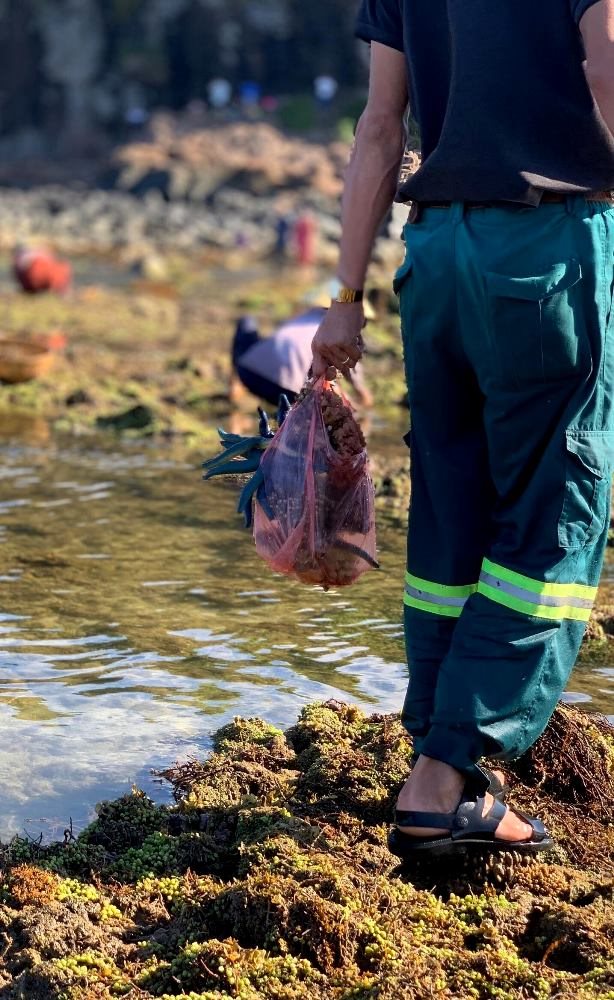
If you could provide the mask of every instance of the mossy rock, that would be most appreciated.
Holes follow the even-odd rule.
[[[330,701],[324,704],[311,704],[302,709],[298,723],[286,732],[286,739],[297,755],[314,746],[337,744],[349,741],[359,730],[365,716],[357,707]]]
[[[255,760],[231,759],[224,754],[215,754],[205,762],[192,761],[160,773],[173,782],[177,798],[186,802],[193,809],[227,809],[242,805],[254,804],[260,801],[271,802],[283,801],[291,795],[294,772],[277,772],[267,767],[269,753],[265,750],[265,762],[261,763]]]
[[[113,802],[103,802],[96,806],[97,818],[86,830],[80,839],[91,845],[98,845],[115,851],[140,845],[148,835],[160,830],[166,824],[167,816],[141,791],[136,790]]]
[[[213,748],[217,753],[228,752],[240,747],[261,745],[270,750],[284,744],[284,735],[282,731],[258,718],[246,719],[236,716],[233,721],[219,729],[212,737]]]
[[[514,802],[547,820],[559,842],[551,856],[521,859],[512,851],[400,866],[385,848],[389,810],[410,766],[411,744],[395,716],[371,715],[335,702],[308,707],[286,735],[258,720],[236,720],[217,734],[213,755],[167,770],[178,803],[173,809],[154,805],[141,792],[101,806],[97,820],[74,842],[48,847],[17,842],[5,850],[0,925],[5,949],[0,960],[0,994],[8,999],[108,1000],[121,995],[147,1000],[396,1000],[436,996],[442,1000],[614,1000],[612,868],[614,833],[604,802],[613,798],[612,731],[603,721],[567,708],[558,709],[542,741],[509,771]],[[81,868],[83,880],[60,878],[64,868]]]

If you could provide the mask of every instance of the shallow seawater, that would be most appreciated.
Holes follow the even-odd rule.
[[[0,837],[25,830],[57,838],[71,820],[77,830],[91,818],[97,801],[124,793],[133,782],[163,801],[168,791],[152,777],[150,769],[208,751],[210,733],[237,714],[263,716],[282,727],[291,724],[305,702],[330,698],[350,700],[369,710],[398,711],[406,685],[400,602],[404,564],[404,527],[400,518],[381,514],[379,536],[382,569],[345,591],[323,593],[272,575],[256,555],[252,541],[234,512],[237,490],[226,483],[201,484],[199,468],[160,448],[91,439],[59,441],[34,420],[18,438],[5,426],[0,449]],[[574,674],[567,698],[604,712],[614,713],[614,671],[609,664],[582,664]]]

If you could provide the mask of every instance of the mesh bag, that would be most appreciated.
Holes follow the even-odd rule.
[[[320,585],[325,589],[350,585],[370,568],[377,568],[374,493],[368,470],[368,459],[365,441],[348,400],[330,382],[320,379],[303,391],[266,451],[261,463],[265,496],[258,499],[255,506],[254,532],[257,551],[273,570],[296,577],[304,583]]]

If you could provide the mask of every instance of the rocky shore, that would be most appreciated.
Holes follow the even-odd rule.
[[[13,187],[0,189],[0,248],[8,271],[14,245],[45,243],[74,262],[77,277],[71,296],[31,298],[5,290],[1,336],[16,339],[61,330],[69,344],[50,372],[35,382],[0,386],[0,424],[8,413],[34,413],[56,430],[84,433],[103,429],[142,436],[163,436],[190,443],[214,441],[214,424],[228,415],[226,392],[230,371],[230,343],[238,315],[248,312],[256,316],[264,333],[273,330],[278,322],[305,308],[305,298],[314,284],[332,275],[339,233],[339,196],[350,147],[341,143],[313,143],[287,136],[265,123],[197,127],[182,116],[157,115],[146,140],[120,147],[97,169],[98,183],[71,183],[69,169],[62,184],[35,186],[36,165],[23,165],[24,188],[13,170]],[[378,321],[369,330],[369,370],[380,411],[396,407],[404,396],[398,320],[390,306],[390,277],[402,254],[399,214],[377,246],[380,259],[387,262],[372,275],[384,291]],[[286,260],[272,259],[278,220],[282,214],[291,220],[307,208],[318,222],[317,266],[300,269],[293,263],[291,250]],[[396,493],[387,469],[377,471],[391,496]]]
[[[612,1000],[614,993],[611,802],[614,791],[614,735],[608,724],[571,709],[561,707],[537,747],[508,771],[514,803],[545,818],[557,840],[555,851],[540,861],[521,859],[510,852],[498,856],[478,855],[453,864],[421,862],[421,868],[399,868],[386,849],[386,829],[395,796],[408,771],[411,745],[395,717],[364,716],[358,709],[336,702],[305,707],[297,723],[284,733],[262,721],[238,719],[214,734],[212,756],[178,765],[163,775],[174,787],[175,806],[158,808],[140,792],[99,806],[97,820],[76,839],[68,829],[63,843],[45,847],[19,838],[2,848],[0,994],[8,1000],[106,1000],[120,996],[143,1000],[395,1000],[399,997],[486,1000]]]
[[[28,190],[0,189],[0,246],[10,247],[19,242],[44,239],[66,253],[110,253],[132,247],[146,246],[159,252],[189,252],[206,248],[248,250],[257,257],[270,253],[274,246],[277,217],[277,198],[274,194],[256,195],[239,189],[225,188],[209,197],[206,204],[182,199],[168,201],[160,190],[153,188],[140,195],[118,190],[81,190],[63,186],[44,186]],[[327,246],[339,236],[338,207],[315,195],[301,201],[302,207],[312,210],[316,214],[323,263],[328,259]]]
[[[23,171],[11,169],[12,186],[0,188],[0,247],[43,238],[67,253],[115,253],[137,247],[152,252],[191,253],[206,249],[228,250],[241,249],[257,260],[271,253],[275,245],[277,221],[283,215],[290,219],[307,210],[317,221],[319,262],[329,264],[333,262],[340,231],[339,206],[343,175],[351,147],[342,142],[312,143],[287,136],[272,126],[262,123],[238,123],[217,127],[187,128],[180,118],[160,114],[153,120],[148,140],[119,147],[106,164],[101,164],[89,184],[72,182],[69,168],[63,184],[45,182],[47,172],[41,164],[41,181],[36,184],[37,168],[26,164]],[[399,257],[399,236],[405,211],[401,206],[378,245],[379,258],[393,260]],[[21,176],[28,176],[27,186],[22,186]]]
[[[228,426],[231,416],[227,393],[230,375],[230,346],[238,316],[246,312],[256,316],[263,334],[273,330],[278,322],[305,308],[305,298],[326,272],[307,273],[288,265],[280,283],[279,268],[241,252],[237,255],[202,249],[195,254],[153,253],[132,245],[107,257],[72,258],[76,269],[75,289],[67,296],[28,296],[7,289],[3,294],[3,316],[0,334],[16,340],[61,331],[67,342],[66,349],[56,355],[54,367],[40,379],[16,385],[0,385],[0,429],[8,417],[13,425],[19,414],[34,416],[55,431],[83,434],[103,432],[164,440],[214,453],[217,446],[216,425]],[[398,317],[382,308],[380,320],[369,329],[368,376],[378,402],[378,416],[402,420],[402,411],[398,405],[404,396]],[[245,400],[243,415],[235,415],[246,433],[254,427],[256,400]]]

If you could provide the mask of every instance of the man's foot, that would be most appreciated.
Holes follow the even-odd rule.
[[[410,777],[401,791],[397,804],[397,810],[402,811],[445,813],[454,813],[458,806],[462,796],[466,778],[462,774],[443,762],[420,755]],[[532,828],[512,811],[508,810],[496,830],[494,839],[513,842],[531,839]],[[398,829],[405,834],[422,838],[441,836],[446,834],[441,829],[402,826]],[[494,801],[490,794],[485,794],[484,816],[490,811]]]
[[[509,789],[506,776],[501,770],[493,770],[482,765],[481,768],[484,774],[489,778],[490,784],[488,790],[489,793],[502,801],[506,799]],[[420,757],[420,753],[415,753],[411,761],[412,770]]]
[[[502,771],[498,770],[491,770],[490,774],[498,780],[499,784],[503,787],[507,787],[507,780],[505,775]]]

